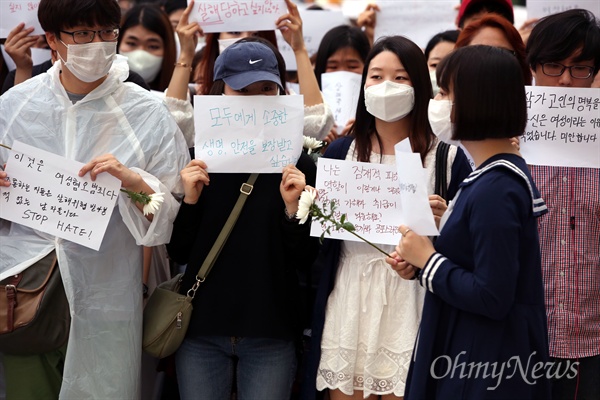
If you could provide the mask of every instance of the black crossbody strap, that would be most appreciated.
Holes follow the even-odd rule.
[[[447,179],[447,162],[450,145],[440,141],[436,150],[435,171],[435,188],[434,193],[447,200],[447,190],[448,186]]]
[[[240,188],[240,194],[234,207],[220,233],[200,268],[196,277],[198,281],[203,281],[207,276],[219,255],[233,228],[238,218],[246,200],[253,190],[253,186],[258,176],[257,172],[250,175],[250,176],[247,182],[242,184]]]

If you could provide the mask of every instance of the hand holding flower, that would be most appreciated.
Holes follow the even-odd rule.
[[[293,165],[287,165],[282,172],[282,180],[280,186],[280,191],[289,215],[295,214],[298,209],[299,198],[306,186],[305,175],[297,168]]]
[[[422,269],[435,250],[431,241],[428,237],[420,236],[411,230],[406,225],[401,225],[398,230],[402,233],[404,233],[396,249],[396,252],[400,258],[417,268]]]
[[[396,251],[395,251],[390,254],[390,256],[386,258],[386,261],[391,267],[394,270],[404,279],[408,280],[412,280],[417,270],[416,268],[408,263],[400,257]]]

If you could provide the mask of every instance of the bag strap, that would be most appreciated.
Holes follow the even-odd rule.
[[[436,150],[435,171],[435,189],[434,193],[447,200],[447,190],[448,186],[447,181],[447,162],[450,145],[441,141],[440,141]]]
[[[252,173],[247,182],[243,183],[240,188],[240,194],[234,207],[222,229],[208,254],[200,268],[196,276],[196,281],[192,287],[187,293],[189,297],[194,298],[195,293],[199,286],[206,278],[218,257],[234,226],[240,214],[246,200],[253,190],[253,186],[258,176],[258,173]]]

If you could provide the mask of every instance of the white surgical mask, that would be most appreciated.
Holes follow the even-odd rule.
[[[430,71],[430,78],[432,86],[433,91],[433,95],[434,97],[439,93],[440,89],[437,83],[436,71],[435,70],[431,70],[433,71]]]
[[[241,38],[232,38],[228,39],[218,39],[219,47],[219,54],[221,53],[228,47],[240,39]]]
[[[75,77],[84,82],[94,82],[102,78],[107,75],[113,63],[116,53],[116,42],[93,42],[85,44],[72,44],[68,45],[61,41],[67,48],[67,62],[57,53],[62,62]]]
[[[131,70],[137,73],[148,83],[153,82],[160,71],[162,66],[163,58],[152,54],[144,50],[139,49],[129,52],[121,52],[122,55],[127,57],[130,70]]]
[[[365,96],[365,105],[368,112],[375,117],[387,122],[392,122],[400,120],[411,112],[414,106],[414,91],[413,87],[405,84],[401,84],[389,81],[385,81],[379,84],[371,86],[365,88],[364,92]]]
[[[431,99],[428,108],[428,116],[430,124],[434,134],[438,137],[438,139],[446,143],[459,146],[460,142],[452,139],[452,135],[453,125],[451,121],[452,105],[453,105],[451,100],[437,100]]]

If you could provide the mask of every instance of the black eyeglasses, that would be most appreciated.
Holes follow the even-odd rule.
[[[569,69],[569,72],[572,78],[581,79],[587,79],[592,75],[594,70],[593,67],[580,65],[566,66],[559,63],[551,62],[547,63],[542,63],[542,70],[545,75],[555,77],[560,76],[564,73],[565,69]]]
[[[119,36],[119,28],[113,28],[111,29],[105,29],[96,31],[90,30],[82,30],[70,32],[68,31],[59,31],[62,33],[68,34],[72,36],[73,40],[76,44],[84,44],[91,43],[94,39],[97,33],[103,41],[115,41]]]

